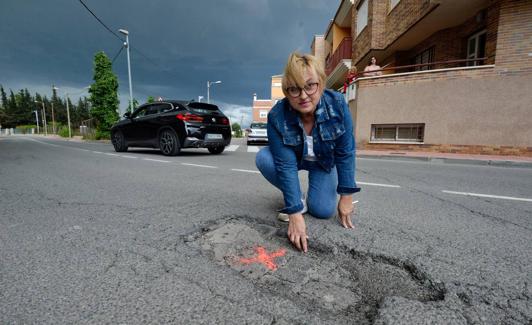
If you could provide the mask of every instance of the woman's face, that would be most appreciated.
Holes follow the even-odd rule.
[[[287,93],[287,98],[291,106],[302,115],[313,114],[320,100],[323,91],[323,87],[320,83],[317,73],[311,68],[307,68],[303,74],[303,78],[306,83],[306,88],[310,90],[308,92],[301,88],[299,96],[295,97]],[[293,87],[298,88],[297,86],[292,84],[288,84],[286,88]],[[317,88],[312,94],[313,86],[317,83]]]
[[[374,65],[376,64],[376,59],[377,58],[373,57],[371,59],[371,64]]]

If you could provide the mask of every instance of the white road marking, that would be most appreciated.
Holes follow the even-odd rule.
[[[230,169],[233,171],[245,172],[250,173],[255,173],[260,174],[260,171],[254,170],[237,169],[236,169]]]
[[[29,140],[37,142],[43,144],[55,147],[60,147],[59,145],[51,144],[43,141],[35,140],[37,139],[27,138]]]
[[[219,168],[215,166],[203,165],[195,164],[185,163],[181,163],[182,165],[191,166],[197,167],[208,168]]]
[[[96,151],[92,151],[93,153],[102,154],[103,152]]]
[[[120,155],[120,157],[133,159],[137,159],[139,158],[135,156],[125,155]]]
[[[480,197],[488,198],[492,198],[510,200],[532,202],[532,199],[526,198],[513,197],[505,196],[492,195],[475,193],[464,192],[460,192],[452,191],[442,190],[442,192],[450,194],[451,194]]]
[[[121,155],[110,153],[105,153],[106,155],[115,156],[119,156]]]
[[[233,152],[231,151],[236,151],[239,147],[239,145],[230,145],[226,147],[225,150],[226,151]]]
[[[155,159],[145,158],[141,159],[143,160],[150,161],[159,162],[166,163],[170,163],[170,161],[162,160]]]
[[[384,184],[376,183],[360,182],[358,181],[355,183],[370,186],[388,187],[391,188],[399,188],[402,187],[398,185]]]
[[[260,147],[254,146],[248,146],[247,148],[247,152],[255,153],[259,151],[260,149]]]

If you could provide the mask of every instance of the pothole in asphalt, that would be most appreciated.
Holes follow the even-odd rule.
[[[371,324],[377,315],[379,306],[385,297],[396,296],[422,302],[444,300],[445,290],[443,284],[432,280],[425,274],[421,272],[411,263],[392,258],[370,254],[347,248],[343,249],[311,241],[308,253],[304,254],[292,248],[285,235],[287,229],[265,224],[247,217],[231,217],[209,226],[184,239],[189,245],[204,252],[211,259],[217,263],[231,268],[260,289],[269,291],[271,294],[291,300],[307,312],[312,313],[322,320],[331,320],[361,324]]]

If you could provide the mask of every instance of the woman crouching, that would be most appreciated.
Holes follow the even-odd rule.
[[[353,193],[360,191],[355,182],[355,145],[352,120],[349,109],[342,94],[324,88],[325,73],[322,66],[314,56],[292,53],[289,57],[282,80],[283,93],[286,97],[275,105],[269,113],[267,126],[269,145],[258,152],[256,158],[257,167],[265,178],[282,192],[285,206],[278,215],[278,219],[289,222],[288,237],[292,244],[300,250],[307,252],[307,232],[303,214],[307,212],[316,218],[327,219],[338,213],[340,223],[346,228],[353,228],[350,216],[353,212]],[[308,171],[308,189],[306,199],[300,187],[298,171],[302,169]],[[337,194],[341,197],[337,205]]]

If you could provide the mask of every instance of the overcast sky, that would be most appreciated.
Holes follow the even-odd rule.
[[[309,53],[313,35],[324,33],[339,4],[339,0],[82,0],[111,30],[128,29],[130,34],[133,95],[142,103],[150,96],[177,99],[196,99],[200,96],[207,97],[207,81],[221,80],[223,84],[211,85],[211,100],[234,119],[240,120],[242,113],[246,114],[244,121],[249,121],[253,92],[260,98],[270,98],[270,76],[281,73],[289,53],[295,50]],[[81,93],[84,87],[92,83],[94,54],[102,49],[112,61],[122,45],[118,38],[102,26],[83,6],[79,0],[0,0],[0,83],[6,90],[28,88],[31,93],[39,92],[50,97],[52,83],[60,88],[59,95]],[[129,97],[126,50],[115,59],[113,68],[118,77],[121,112],[125,109]]]

